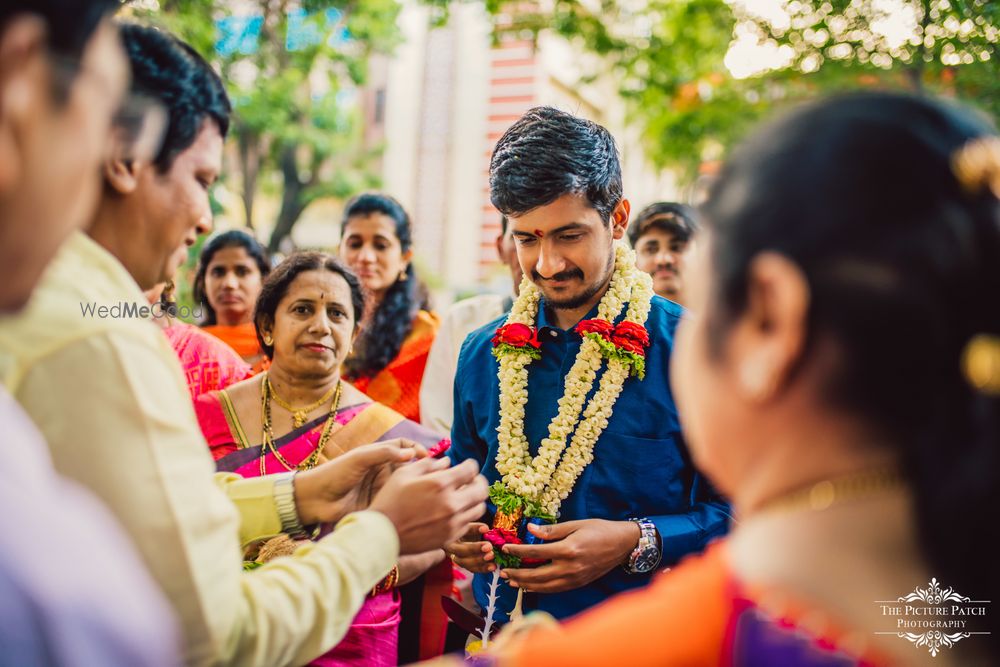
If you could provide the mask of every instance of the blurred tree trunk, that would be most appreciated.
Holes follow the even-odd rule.
[[[257,181],[261,164],[262,150],[260,136],[247,127],[240,124],[237,128],[237,139],[239,148],[240,168],[243,186],[242,199],[247,227],[254,229],[253,209],[257,188]]]
[[[268,251],[273,253],[279,250],[284,239],[289,236],[295,224],[309,203],[305,197],[305,191],[311,183],[300,178],[296,154],[296,146],[287,146],[281,151],[280,164],[284,187],[281,206],[277,219],[268,244]]]

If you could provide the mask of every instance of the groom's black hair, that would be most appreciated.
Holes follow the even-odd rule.
[[[618,152],[613,138],[607,129],[591,121],[548,107],[537,107],[530,110],[510,127],[497,143],[491,158],[490,171],[491,202],[505,216],[518,216],[551,203],[565,194],[581,194],[601,216],[605,223],[609,222],[612,213],[622,198],[622,178]]]

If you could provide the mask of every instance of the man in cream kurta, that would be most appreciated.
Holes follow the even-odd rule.
[[[0,661],[3,665],[61,667],[175,667],[179,663],[177,626],[169,605],[112,515],[87,489],[56,474],[42,436],[10,395],[0,386],[0,639]],[[5,147],[0,152],[0,313],[5,317],[19,312],[31,296],[43,272],[69,234],[83,225],[90,214],[78,194],[99,186],[98,168],[110,122],[127,89],[127,63],[115,29],[108,17],[118,5],[114,0],[90,0],[86,2],[40,2],[36,0],[5,0],[0,6],[0,101],[0,133]]]
[[[391,569],[398,556],[398,539],[392,523],[379,512],[364,511],[349,515],[327,538],[253,572],[243,573],[241,543],[282,532],[270,477],[251,479],[215,474],[212,460],[198,426],[180,367],[165,337],[149,320],[85,317],[83,305],[146,304],[142,291],[115,257],[82,233],[76,233],[61,250],[23,314],[0,322],[0,378],[44,433],[57,471],[87,486],[105,502],[132,537],[149,568],[179,613],[185,636],[185,659],[188,664],[279,665],[303,664],[338,643],[369,590]]]
[[[208,189],[221,168],[222,141],[228,126],[229,104],[220,79],[194,51],[165,32],[136,24],[123,24],[118,31],[132,66],[132,90],[166,110],[167,132],[153,161],[116,149],[109,152],[103,168],[104,186],[86,235],[77,231],[62,247],[23,313],[0,322],[0,379],[43,432],[57,470],[98,494],[125,529],[181,620],[186,663],[194,665],[303,665],[341,640],[368,592],[391,568],[400,554],[431,550],[460,534],[471,517],[480,515],[487,488],[473,466],[451,468],[438,459],[411,464],[392,474],[371,503],[381,511],[361,511],[345,517],[354,485],[376,465],[410,459],[415,451],[398,442],[357,450],[293,478],[291,473],[248,480],[233,476],[218,477],[197,422],[179,363],[161,330],[131,310],[149,306],[142,291],[172,276],[177,249],[211,228]],[[241,543],[277,534],[302,532],[300,523],[334,522],[343,518],[332,535],[249,573],[243,573]]]

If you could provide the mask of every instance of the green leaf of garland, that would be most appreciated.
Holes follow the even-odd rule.
[[[489,488],[489,498],[499,511],[509,515],[514,513],[523,508],[525,518],[539,518],[549,521],[555,521],[555,517],[544,511],[538,501],[520,496],[512,491],[501,481],[497,481]]]
[[[511,355],[527,354],[531,359],[536,360],[541,359],[541,351],[531,346],[519,347],[511,345],[507,343],[501,343],[494,347],[492,351],[493,356],[499,360],[504,356]]]
[[[597,342],[600,347],[603,357],[607,359],[615,358],[627,365],[630,369],[630,375],[638,377],[640,380],[644,379],[645,373],[645,357],[622,349],[599,334],[592,332],[588,332],[583,335]]]
[[[497,566],[502,569],[515,568],[519,568],[521,564],[521,560],[520,557],[502,552],[501,550],[494,547],[493,551],[494,555],[494,561]]]

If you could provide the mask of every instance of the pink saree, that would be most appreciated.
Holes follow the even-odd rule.
[[[225,388],[250,376],[251,368],[224,342],[192,325],[181,322],[175,322],[163,330],[181,363],[187,384],[193,400],[204,393]]]
[[[340,644],[309,664],[322,667],[390,667],[398,664],[397,654],[400,607],[398,592],[394,590],[375,596],[369,596],[355,618],[349,631]],[[260,425],[241,425],[226,391],[215,391],[203,395],[196,401],[195,408],[202,429],[220,472],[234,472],[246,477],[259,476],[261,471],[261,443],[249,441],[246,433],[251,433],[259,440]],[[443,443],[440,437],[396,412],[378,403],[368,401],[340,408],[336,414],[330,438],[319,458],[320,464],[358,446],[392,438],[405,437],[431,448]],[[283,458],[295,466],[314,452],[327,417],[321,417],[275,440],[275,445]],[[263,459],[267,474],[287,471],[272,453],[268,452]]]

